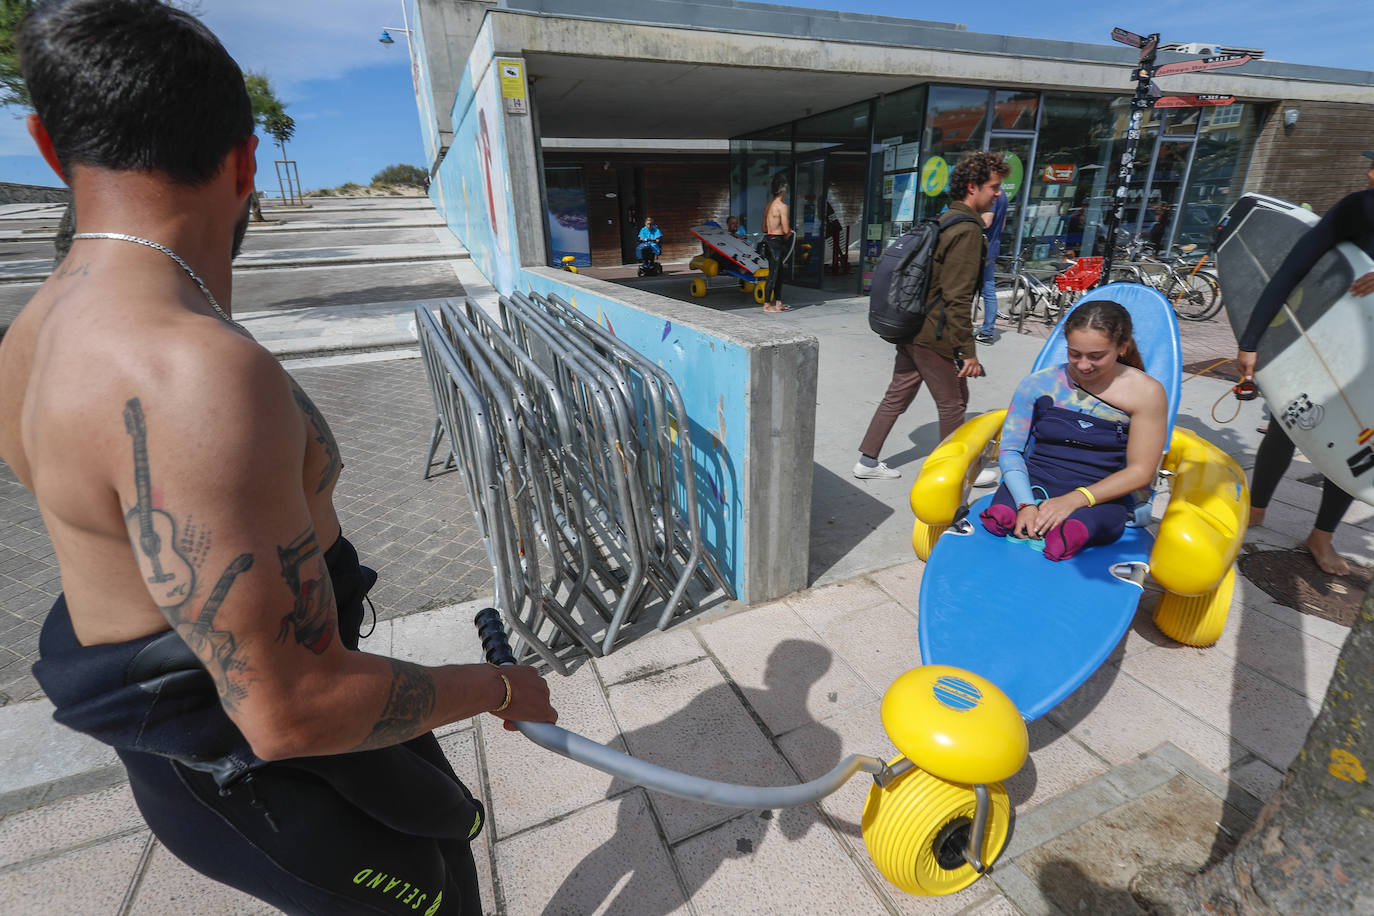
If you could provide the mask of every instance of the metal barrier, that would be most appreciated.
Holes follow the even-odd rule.
[[[623,628],[651,608],[660,630],[717,591],[735,597],[702,538],[687,414],[680,393],[666,372],[556,297],[516,295],[500,298],[500,323],[467,300],[442,305],[439,319],[423,305],[416,310],[417,327],[437,414],[423,473],[430,475],[444,437],[451,449],[442,467],[461,469],[496,582],[496,598],[520,643],[517,652],[534,654],[562,673],[568,654],[611,652]]]

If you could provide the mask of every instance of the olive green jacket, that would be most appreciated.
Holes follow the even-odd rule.
[[[937,243],[927,296],[929,309],[921,329],[913,341],[951,359],[965,359],[976,356],[972,318],[972,302],[981,285],[987,247],[981,218],[972,208],[961,202],[950,205],[949,213],[940,218],[943,224],[954,211],[972,217],[976,223],[962,222],[942,230]]]

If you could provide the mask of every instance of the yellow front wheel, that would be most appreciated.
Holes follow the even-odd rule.
[[[870,857],[882,875],[895,886],[913,895],[934,896],[956,893],[973,883],[981,875],[964,859],[976,809],[976,794],[971,786],[944,781],[919,769],[912,769],[885,788],[872,786],[862,817],[862,832]],[[984,865],[991,865],[1001,853],[1009,835],[1011,812],[1007,794],[1001,783],[987,785],[991,802],[981,855]]]
[[[766,304],[765,295],[765,291],[766,287],[764,283],[760,282],[755,282],[753,286],[753,295],[756,303],[761,305]]]
[[[1167,591],[1160,597],[1153,614],[1155,625],[1166,635],[1183,644],[1196,647],[1206,647],[1215,643],[1222,634],[1233,598],[1235,570],[1234,564],[1216,588],[1210,592],[1196,596],[1181,596]]]
[[[690,292],[693,297],[700,298],[705,296],[707,291],[705,280],[699,277],[692,280],[690,286]]]

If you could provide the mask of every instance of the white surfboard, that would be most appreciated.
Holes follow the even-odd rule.
[[[691,232],[711,249],[731,261],[740,270],[752,276],[762,269],[767,268],[767,260],[759,255],[744,239],[731,235],[723,228],[705,225],[691,227]]]
[[[1358,499],[1374,505],[1374,295],[1357,298],[1348,292],[1355,279],[1374,270],[1374,259],[1354,244],[1342,243],[1322,257],[1293,292],[1260,340],[1255,380],[1269,404],[1272,416],[1320,472]],[[1301,236],[1320,220],[1315,213],[1279,199],[1252,194],[1243,196],[1227,215],[1217,259],[1226,311],[1237,337],[1242,333],[1263,288]]]

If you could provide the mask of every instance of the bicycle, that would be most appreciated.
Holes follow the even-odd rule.
[[[1197,249],[1195,245],[1175,246],[1181,254],[1171,257],[1156,256],[1146,251],[1146,245],[1140,236],[1131,237],[1121,229],[1117,232],[1127,240],[1116,249],[1124,260],[1115,265],[1112,279],[1143,283],[1152,286],[1164,295],[1179,318],[1192,321],[1207,321],[1221,310],[1220,286],[1215,274],[1201,269],[1207,254],[1189,267],[1183,259]],[[1180,273],[1180,266],[1187,268]]]
[[[1024,266],[1027,260],[1026,255],[1034,243],[1028,241],[1016,263],[1022,266],[1011,275],[1011,302],[1008,308],[1008,317],[1017,319],[1018,332],[1023,328],[1026,315],[1035,315],[1038,311],[1047,323],[1053,323],[1061,312],[1072,300],[1072,293],[1061,286],[1057,279],[1073,268],[1074,260],[1050,262],[1047,268],[1032,268]],[[1056,243],[1056,254],[1064,254],[1062,243]]]
[[[1126,241],[1118,244],[1117,253],[1122,259],[1113,266],[1112,280],[1148,284],[1162,293],[1180,319],[1188,321],[1205,321],[1221,310],[1221,286],[1214,273],[1201,269],[1208,256],[1204,254],[1194,265],[1186,264],[1185,258],[1198,248],[1193,243],[1174,247],[1180,253],[1171,257],[1159,257],[1146,250],[1146,243],[1138,236],[1133,237],[1118,229],[1118,234]]]

